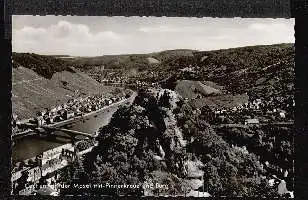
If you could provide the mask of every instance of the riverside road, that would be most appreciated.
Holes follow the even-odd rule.
[[[51,139],[47,137],[43,138],[34,133],[30,133],[22,137],[14,138],[14,144],[12,154],[12,161],[20,161],[28,159],[34,157],[39,154],[43,152],[56,147],[70,142],[68,138],[59,137],[55,136],[55,137]],[[134,92],[129,98],[119,102],[113,104],[97,111],[86,114],[82,117],[72,121],[68,124],[66,123],[60,125],[65,126],[72,130],[88,133],[94,134],[99,128],[108,124],[112,116],[121,105],[130,104],[133,102],[137,94]],[[57,135],[64,135],[66,134],[60,131],[55,131],[54,134]],[[59,125],[56,126],[59,127]]]

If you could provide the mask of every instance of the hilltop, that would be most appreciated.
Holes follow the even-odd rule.
[[[143,73],[148,73],[151,71],[156,71],[162,66],[166,66],[173,62],[173,60],[179,59],[183,57],[192,57],[195,50],[177,49],[179,50],[168,50],[160,52],[156,52],[147,54],[134,54],[112,55],[108,55],[92,57],[77,57],[73,58],[69,57],[59,57],[61,60],[66,62],[80,70],[94,76],[92,77],[99,81],[103,77],[120,77],[123,75],[132,77],[141,75]]]
[[[62,57],[62,60],[68,61],[73,64],[77,67],[83,68],[84,67],[89,69],[92,66],[104,66],[108,69],[118,69],[122,67],[126,69],[139,67],[142,63],[148,65],[146,66],[151,66],[148,61],[148,57],[154,59],[160,62],[164,62],[185,56],[193,56],[193,52],[196,52],[196,50],[180,49],[175,50],[169,50],[158,52],[151,53],[147,54],[133,54],[111,55],[107,55],[92,57],[80,57],[58,56],[55,57]]]
[[[292,87],[294,75],[294,60],[295,50],[293,44],[278,44],[276,45],[268,45],[245,47],[226,49],[211,51],[204,51],[194,52],[192,57],[187,57],[174,60],[170,65],[160,67],[161,74],[165,74],[165,78],[170,78],[165,83],[172,82],[175,80],[181,80],[185,79],[190,80],[211,81],[226,88],[229,92],[238,93],[249,92],[253,88],[262,88],[256,86],[264,86],[275,85],[276,82],[287,83]],[[190,70],[179,70],[187,68]]]
[[[81,58],[83,57],[63,59],[69,62],[80,70],[90,74],[99,74],[99,76],[109,77],[124,76],[130,80],[136,80],[148,82],[153,82],[165,80],[166,87],[170,87],[174,89],[175,85],[169,84],[179,80],[188,80],[211,81],[221,86],[224,86],[227,91],[234,93],[238,93],[249,92],[253,88],[262,93],[260,90],[269,90],[276,86],[277,78],[282,79],[277,82],[288,82],[288,87],[293,87],[294,69],[294,60],[295,50],[293,44],[276,44],[274,45],[264,45],[243,47],[209,51],[183,50],[171,50],[147,54],[110,55],[90,58]],[[156,61],[157,62],[149,62],[149,58]],[[287,88],[282,89],[287,90]]]
[[[243,47],[208,51],[182,50],[171,50],[147,54],[116,55],[86,58],[62,59],[70,62],[70,63],[80,70],[88,74],[97,80],[109,80],[113,82],[130,83],[134,84],[139,81],[145,84],[149,84],[159,82],[163,88],[186,92],[179,93],[193,97],[197,96],[197,93],[189,89],[186,83],[178,81],[184,80],[191,81],[201,81],[196,83],[192,82],[188,84],[196,84],[216,92],[218,90],[223,94],[228,93],[230,98],[233,95],[242,95],[246,94],[252,98],[266,98],[275,95],[281,95],[292,96],[294,89],[294,60],[295,50],[293,44],[277,44],[273,45],[264,45]]]
[[[54,73],[64,71],[69,71],[73,73],[75,72],[66,62],[60,59],[58,59],[52,56],[40,55],[32,53],[14,53],[12,54],[13,64],[13,68],[16,68],[20,66],[31,69],[39,75],[45,78],[50,79]]]

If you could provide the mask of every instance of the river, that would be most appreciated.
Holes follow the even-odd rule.
[[[12,158],[13,162],[25,160],[34,157],[39,154],[50,149],[57,147],[70,142],[70,140],[59,137],[45,137],[34,135],[30,136],[26,136],[19,139],[14,140],[14,144],[12,152]],[[89,133],[95,134],[96,131],[101,127],[108,124],[112,116],[117,109],[121,105],[127,104],[131,104],[136,97],[136,93],[133,93],[131,97],[127,99],[122,102],[113,104],[94,113],[89,115],[69,125],[68,129]],[[55,132],[56,134],[67,135],[61,132]]]

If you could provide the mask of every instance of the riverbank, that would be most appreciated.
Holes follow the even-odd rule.
[[[12,158],[13,162],[18,162],[34,157],[39,154],[43,152],[69,142],[72,142],[56,136],[57,135],[65,135],[60,131],[55,131],[54,138],[31,136],[31,135],[23,137],[18,138],[18,137],[13,138],[14,143],[12,154]],[[113,114],[118,108],[118,107],[127,103],[130,104],[133,102],[137,92],[133,92],[131,96],[123,101],[118,102],[100,110],[95,112],[89,113],[83,119],[75,120],[72,124],[72,122],[69,123],[71,127],[69,129],[78,131],[82,132],[95,134],[99,128],[108,124]]]
[[[46,127],[51,128],[56,128],[74,123],[79,121],[86,120],[87,120],[93,116],[111,107],[119,105],[128,101],[130,101],[137,95],[131,89],[130,91],[132,94],[129,98],[123,99],[110,105],[106,106],[92,112],[88,113],[84,113],[80,116],[74,116],[66,120],[46,125]],[[35,134],[32,129],[27,129],[29,130],[20,131],[22,132],[13,133],[12,136],[15,140],[16,137],[22,137],[26,135],[33,135]],[[31,118],[29,119],[25,119],[21,120],[17,123],[18,125],[28,123],[33,119]]]

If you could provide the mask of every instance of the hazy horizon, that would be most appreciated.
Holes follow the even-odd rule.
[[[102,17],[80,16],[13,16],[12,27],[12,51],[19,53],[34,53],[42,55],[64,55],[76,57],[91,57],[109,55],[144,54],[172,50],[181,50],[183,49],[201,51],[205,51],[235,48],[249,46],[269,45],[285,43],[294,43],[294,19],[246,18],[206,18],[160,17]]]
[[[27,53],[31,54],[31,53],[39,55],[48,56],[55,56],[72,57],[92,57],[109,56],[116,56],[135,55],[150,54],[154,53],[158,53],[166,51],[175,51],[180,50],[197,51],[201,51],[199,52],[206,51],[217,51],[215,50],[203,50],[185,49],[166,49],[166,50],[150,52],[146,53],[131,53],[113,54],[106,54],[95,56],[76,56],[60,54],[41,54],[33,52],[14,52],[13,50],[13,53]],[[228,48],[218,49],[216,50],[221,50],[232,49],[248,47],[263,46],[279,45],[286,44],[295,44],[293,43],[274,43],[276,44],[258,45],[252,45],[236,47]]]

